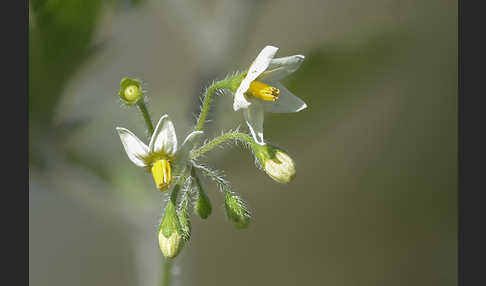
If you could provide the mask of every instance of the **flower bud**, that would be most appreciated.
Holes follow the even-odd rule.
[[[225,191],[225,208],[227,217],[230,219],[235,227],[240,229],[247,228],[249,224],[250,220],[250,215],[247,209],[244,201],[238,196],[234,193],[229,191]]]
[[[202,188],[202,186],[197,181],[198,189],[198,195],[194,208],[194,210],[198,216],[199,216],[203,219],[205,219],[210,215],[212,211],[212,207],[210,201],[208,197]]]
[[[140,81],[134,79],[126,78],[126,77],[121,80],[120,85],[120,89],[118,93],[119,96],[125,104],[129,105],[133,105],[137,103],[141,98],[142,100],[143,94],[142,87]]]
[[[170,200],[166,206],[165,213],[159,228],[158,238],[160,248],[163,254],[167,258],[173,258],[177,256],[183,247],[184,241],[182,232],[174,203]]]
[[[271,178],[280,183],[286,184],[291,182],[295,178],[296,174],[295,164],[290,156],[281,149],[275,146],[269,144],[264,145],[258,145],[254,147],[255,154],[259,163],[264,170]]]

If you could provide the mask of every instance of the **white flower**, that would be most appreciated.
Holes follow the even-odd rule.
[[[149,146],[146,145],[129,130],[121,127],[116,128],[129,159],[137,166],[145,168],[150,168],[157,188],[163,191],[167,189],[171,181],[171,164],[178,162],[184,162],[188,159],[189,153],[199,137],[204,132],[200,131],[195,131],[189,134],[184,141],[179,150],[174,126],[167,114],[160,118],[150,140]]]
[[[271,46],[266,46],[258,55],[251,65],[245,77],[241,82],[235,93],[233,106],[234,110],[244,109],[243,111],[246,122],[256,142],[261,145],[265,144],[263,138],[263,117],[264,111],[276,113],[289,113],[301,111],[308,106],[299,98],[294,95],[280,83],[278,81],[296,71],[300,66],[304,59],[304,55],[296,55],[273,59],[278,49],[277,47]]]

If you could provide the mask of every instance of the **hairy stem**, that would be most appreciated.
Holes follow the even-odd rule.
[[[195,159],[203,155],[217,146],[227,141],[232,140],[239,141],[243,143],[248,144],[252,146],[256,144],[250,136],[244,133],[235,132],[231,132],[215,138],[206,144],[202,146],[198,149],[194,150],[191,155],[191,159]]]
[[[206,89],[203,102],[196,126],[194,131],[199,131],[203,130],[204,125],[215,93],[218,90],[224,89],[228,89],[235,92],[244,76],[245,75],[236,75],[220,81],[214,83]]]
[[[150,136],[153,134],[154,130],[154,129],[150,115],[148,112],[147,108],[143,100],[139,100],[137,103],[137,106],[142,114],[148,131]]]

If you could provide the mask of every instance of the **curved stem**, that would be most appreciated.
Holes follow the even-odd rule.
[[[244,133],[235,132],[231,132],[215,138],[208,143],[204,145],[198,149],[193,151],[191,155],[191,159],[195,159],[201,156],[207,152],[211,150],[220,144],[221,144],[229,140],[234,140],[242,142],[248,144],[254,149],[253,146],[256,144],[250,136]]]
[[[217,89],[223,88],[224,85],[222,84],[223,80],[218,82],[214,83],[208,88],[206,90],[202,107],[201,106],[201,111],[199,116],[195,130],[196,131],[200,131],[202,130],[206,120],[207,114],[208,114],[214,93]]]
[[[150,115],[148,112],[147,108],[143,100],[139,100],[137,103],[137,106],[142,114],[144,118],[144,120],[150,136],[153,134],[154,130],[154,129]]]
[[[209,111],[215,91],[222,89],[229,89],[234,92],[238,87],[245,75],[236,75],[223,80],[214,83],[206,89],[203,102],[196,126],[194,131],[199,131],[203,130],[207,115]]]

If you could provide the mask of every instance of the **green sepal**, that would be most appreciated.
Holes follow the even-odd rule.
[[[245,78],[246,74],[246,73],[237,75],[234,76],[229,78],[224,81],[225,82],[224,87],[229,89],[231,92],[235,93],[238,88],[240,85],[242,80]]]
[[[255,144],[251,144],[251,148],[252,148],[258,164],[258,167],[263,168],[264,165],[266,160],[270,159],[275,158],[275,153],[276,147],[271,145],[267,143],[267,144],[263,145]]]
[[[181,228],[178,216],[176,210],[176,208],[172,200],[169,200],[167,204],[165,209],[165,213],[159,228],[159,231],[162,231],[162,234],[167,238],[174,232],[182,233],[181,232]]]

